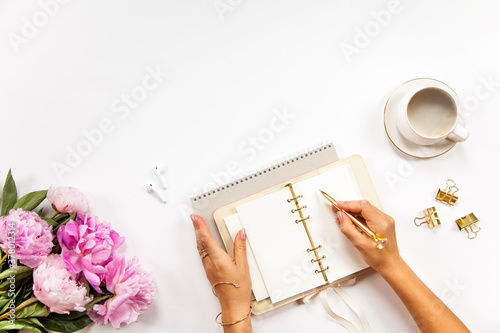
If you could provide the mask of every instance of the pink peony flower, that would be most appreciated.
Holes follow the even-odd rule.
[[[33,268],[40,264],[47,256],[51,251],[53,245],[52,241],[55,237],[52,233],[52,227],[50,226],[35,213],[30,211],[25,211],[20,208],[16,210],[11,209],[8,215],[0,217],[0,247],[5,253],[9,253],[25,265]]]
[[[55,312],[61,314],[67,314],[71,311],[77,311],[82,312],[86,310],[85,305],[90,302],[92,298],[87,297],[87,290],[84,285],[81,278],[78,278],[78,275],[72,273],[67,269],[63,258],[58,255],[53,254],[48,256],[39,266],[34,269],[33,274],[33,291],[36,298],[48,307],[51,312]]]
[[[116,231],[112,230],[109,223],[99,221],[97,217],[88,217],[83,214],[78,214],[75,221],[71,220],[65,226],[61,226],[57,232],[57,237],[62,250],[61,254],[69,270],[74,273],[83,272],[87,280],[94,289],[100,293],[102,292],[99,287],[104,277],[106,271],[105,266],[114,258],[116,249],[123,244],[124,240]]]
[[[47,200],[55,207],[58,212],[63,213],[67,213],[72,214],[76,212],[84,214],[88,212],[89,205],[88,200],[86,197],[79,189],[70,187],[49,187],[47,194]]]
[[[105,304],[96,304],[88,313],[91,319],[96,322],[104,325],[110,322],[113,327],[118,329],[121,323],[130,324],[137,321],[139,315],[145,311],[151,303],[156,293],[154,283],[151,278],[149,273],[144,272],[139,266],[137,258],[134,258],[130,261],[126,262],[123,256],[118,256],[106,266],[105,280],[107,289],[115,295],[111,298],[106,300]]]

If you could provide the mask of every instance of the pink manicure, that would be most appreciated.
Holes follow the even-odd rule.
[[[343,218],[343,216],[342,212],[338,211],[337,214],[339,224],[342,220]]]
[[[198,221],[198,219],[196,215],[195,214],[191,214],[190,216],[194,226],[197,227]]]

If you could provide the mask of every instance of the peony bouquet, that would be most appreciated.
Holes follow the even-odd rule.
[[[137,259],[127,260],[117,250],[125,241],[108,223],[88,214],[89,206],[87,198],[77,189],[65,187],[51,188],[47,190],[32,192],[18,199],[15,183],[10,171],[4,184],[0,216],[0,332],[24,330],[39,333],[50,331],[63,332],[75,332],[94,322],[105,325],[109,323],[115,328],[119,328],[122,323],[129,324],[137,321],[139,315],[147,309],[155,295],[155,288],[150,274],[141,269]],[[55,212],[48,218],[43,209],[35,210],[47,198]]]

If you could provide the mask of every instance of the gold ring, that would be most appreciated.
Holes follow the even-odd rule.
[[[202,257],[201,255],[201,259],[203,259],[209,256],[208,252],[207,254],[206,252]]]

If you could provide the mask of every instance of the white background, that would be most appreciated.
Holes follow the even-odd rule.
[[[213,320],[220,308],[203,273],[190,220],[190,197],[211,183],[224,181],[229,171],[235,176],[325,140],[332,140],[342,158],[355,153],[363,155],[386,211],[396,218],[400,252],[425,283],[446,302],[473,332],[492,332],[500,330],[498,275],[498,217],[497,206],[499,147],[498,137],[500,93],[499,1],[401,1],[381,25],[374,15],[393,8],[385,1],[246,1],[242,0],[120,1],[73,0],[49,9],[50,17],[41,8],[50,0],[28,1],[0,1],[0,179],[12,168],[20,194],[57,184],[82,188],[91,201],[92,213],[108,221],[127,239],[123,252],[140,258],[143,267],[152,272],[157,282],[158,296],[150,310],[140,317],[140,323],[121,328],[123,332],[221,332]],[[470,139],[439,158],[421,161],[397,152],[385,135],[382,112],[388,96],[400,84],[415,77],[431,77],[449,84],[465,102]],[[377,274],[368,274],[347,290],[366,312],[375,332],[414,332],[418,330],[400,301]],[[319,300],[307,305],[293,304],[253,319],[255,332],[343,331],[322,309]],[[168,166],[169,203],[164,205],[144,191],[149,182],[159,186],[152,169],[159,163]],[[455,208],[449,208],[433,200],[436,191],[450,177],[458,183],[460,198]],[[482,229],[476,239],[468,240],[464,231],[460,232],[453,220],[474,211]],[[413,218],[435,204],[443,223],[436,229],[414,227]],[[148,76],[148,68],[170,73],[145,96],[140,95],[143,79]],[[121,97],[132,93],[142,100],[126,114]],[[94,131],[103,120],[112,125],[101,137]],[[292,115],[283,123],[272,119],[283,110]],[[112,328],[93,325],[89,332],[112,332]],[[333,296],[332,303],[340,313],[351,316]],[[348,44],[358,52],[349,55],[341,50]],[[84,133],[94,132],[94,144],[90,144]],[[71,160],[70,149],[84,154]],[[370,36],[363,40],[359,32],[368,30]]]

